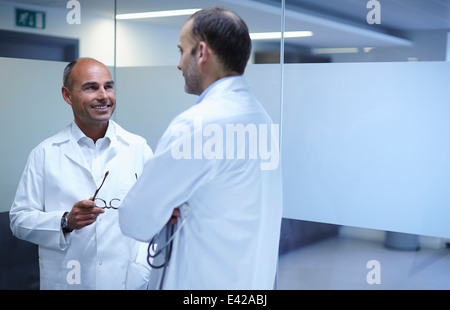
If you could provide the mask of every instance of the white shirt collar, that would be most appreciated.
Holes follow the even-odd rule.
[[[71,134],[74,139],[78,143],[83,139],[90,139],[90,138],[86,136],[75,122],[72,122],[71,130]],[[116,132],[114,124],[111,120],[110,122],[109,120],[107,130],[104,137],[108,139],[112,142],[116,140],[115,137]]]

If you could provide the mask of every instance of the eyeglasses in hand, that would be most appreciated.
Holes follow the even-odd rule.
[[[92,199],[95,203],[96,201],[96,206],[103,209],[113,209],[117,210],[119,208],[115,206],[114,207],[113,202],[116,201],[120,202],[120,199],[116,198],[111,199],[108,206],[107,202],[104,199],[96,197],[98,193],[103,185],[107,176],[109,175],[109,171],[106,172],[101,184],[97,190],[96,190]],[[97,203],[99,204],[101,205],[97,205]]]
[[[113,201],[117,201],[120,202],[120,199],[114,198],[110,200],[109,205],[108,205],[106,201],[100,198],[97,198],[93,201],[95,201],[97,207],[104,209],[113,209],[117,210],[119,208],[113,205]],[[100,205],[104,204],[103,205],[103,206]]]

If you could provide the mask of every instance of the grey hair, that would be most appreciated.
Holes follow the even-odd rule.
[[[73,83],[71,75],[73,68],[77,62],[79,60],[78,59],[71,61],[65,68],[63,74],[63,86],[67,87],[70,91],[72,89]]]

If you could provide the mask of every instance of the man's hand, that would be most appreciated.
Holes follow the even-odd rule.
[[[68,224],[68,228],[72,230],[76,229],[80,229],[86,226],[90,225],[95,222],[99,214],[104,213],[104,209],[97,207],[91,197],[90,199],[80,201],[74,204],[71,211],[67,214]]]

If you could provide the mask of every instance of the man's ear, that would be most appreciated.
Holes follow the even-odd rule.
[[[198,57],[199,64],[204,63],[207,61],[210,56],[210,51],[208,46],[206,42],[202,41],[200,41],[198,47],[199,59]]]
[[[70,91],[66,86],[62,86],[61,92],[62,92],[63,99],[70,105],[72,105]]]

